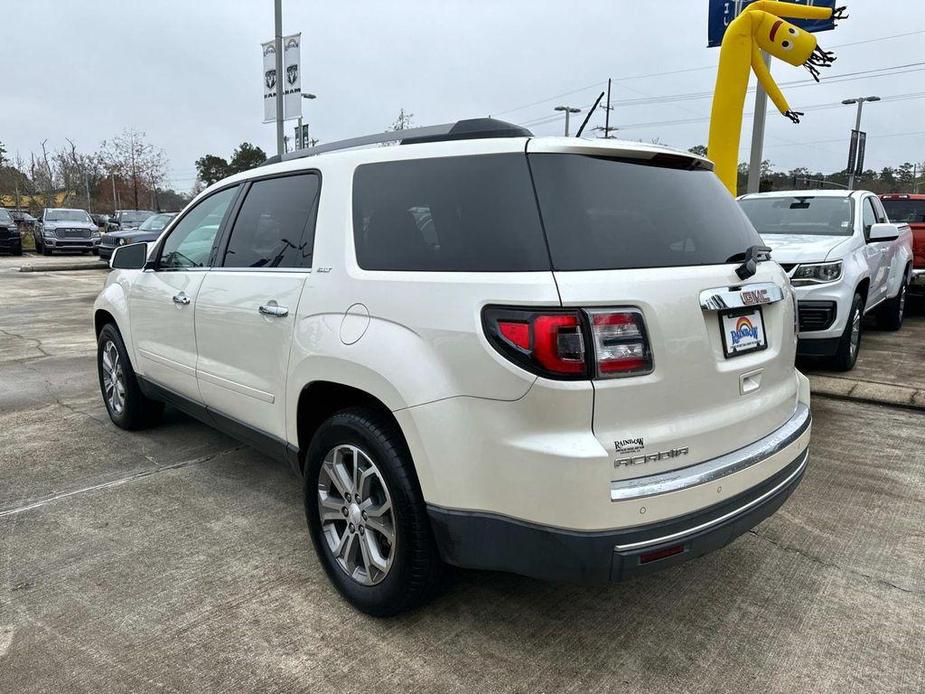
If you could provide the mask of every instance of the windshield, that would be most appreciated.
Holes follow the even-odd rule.
[[[5,209],[0,209],[0,222],[13,222],[13,219],[9,213]]]
[[[884,199],[882,201],[891,222],[902,223],[925,223],[925,200],[900,199],[894,200]]]
[[[531,154],[529,158],[553,264],[555,270],[586,270],[667,267],[724,264],[750,247],[763,243],[747,219],[712,171],[651,165],[646,163],[574,154]]]
[[[169,214],[157,214],[147,218],[139,227],[139,230],[146,231],[159,231],[163,229],[173,217],[175,215]]]
[[[120,223],[139,223],[144,221],[154,214],[152,211],[125,211],[120,214],[119,219]]]
[[[58,210],[48,210],[45,215],[44,221],[49,222],[78,222],[93,223],[86,211],[80,210],[56,209]]]
[[[853,226],[853,204],[849,197],[778,196],[768,196],[742,199],[740,205],[760,234],[787,234],[833,236],[848,236],[852,234]]]

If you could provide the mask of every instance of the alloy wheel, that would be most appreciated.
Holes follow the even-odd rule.
[[[393,563],[396,545],[395,520],[391,497],[381,472],[369,455],[356,446],[345,444],[332,448],[325,456],[319,473],[318,486],[318,507],[322,534],[338,566],[357,583],[367,586],[375,585],[386,577]]]
[[[850,340],[850,354],[853,360],[857,353],[859,346],[861,330],[861,321],[862,319],[860,307],[855,312],[852,320],[852,324]]]
[[[104,396],[111,412],[117,415],[121,414],[124,409],[126,392],[124,374],[118,350],[113,340],[107,340],[102,350],[102,364]]]

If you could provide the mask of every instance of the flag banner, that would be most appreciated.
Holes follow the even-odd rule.
[[[301,117],[301,81],[300,52],[301,34],[282,37],[283,55],[283,76],[277,76],[275,40],[261,44],[263,57],[264,105],[264,122],[272,122],[276,120],[276,97],[278,88],[283,88],[284,112],[284,120],[291,120]]]

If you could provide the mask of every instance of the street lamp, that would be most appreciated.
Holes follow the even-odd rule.
[[[570,114],[576,114],[581,112],[581,109],[573,107],[560,105],[560,106],[555,107],[555,111],[565,112],[565,129],[564,133],[567,138],[569,135],[569,128]]]
[[[298,119],[298,135],[296,144],[301,149],[307,147],[307,143],[311,140],[307,137],[303,137],[303,120],[301,114]],[[317,98],[315,94],[311,93],[302,93],[301,95],[303,99],[313,100]]]
[[[863,97],[842,100],[842,104],[847,105],[857,104],[857,113],[855,130],[860,133],[863,106],[865,102],[876,102],[882,99],[878,96],[869,96]],[[855,173],[852,169],[849,173],[848,189],[852,190],[854,189],[855,179]]]

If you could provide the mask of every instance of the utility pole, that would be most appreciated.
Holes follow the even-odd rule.
[[[854,99],[847,99],[842,101],[842,104],[849,105],[857,104],[857,110],[855,130],[860,134],[863,105],[866,102],[876,102],[882,100],[877,96],[871,96],[867,97],[861,97]],[[855,183],[855,170],[853,169],[849,172],[848,189],[854,191]]]
[[[757,193],[760,189],[761,166],[763,159],[763,143],[765,135],[768,96],[759,80],[756,93],[749,169],[748,173],[747,193]],[[770,71],[771,56],[762,50],[762,59]]]
[[[564,133],[567,138],[569,135],[569,130],[570,114],[576,114],[581,112],[581,109],[573,107],[567,106],[558,106],[553,110],[558,111],[565,112],[565,128]]]
[[[284,107],[283,92],[284,77],[283,72],[282,18],[282,0],[274,0],[275,10],[275,47],[276,69],[276,129],[278,154],[282,156],[285,152],[284,117],[283,108]]]
[[[112,190],[113,202],[113,214],[118,208],[117,204],[116,189],[114,175],[114,169],[111,173]]]
[[[607,103],[605,111],[604,139],[609,139],[610,135],[610,128],[609,124],[610,118],[610,113],[612,109],[611,102],[611,78],[608,78],[607,93]]]
[[[89,180],[89,174],[85,170],[86,201],[87,199],[87,212],[90,213],[91,211],[90,197]]]

